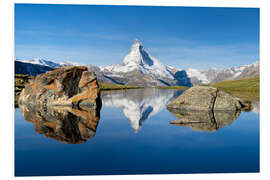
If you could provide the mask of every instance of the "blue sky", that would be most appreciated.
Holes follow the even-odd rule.
[[[101,66],[112,64],[118,64],[122,63],[124,57],[128,52],[133,40],[137,38],[141,41],[147,51],[165,64],[174,66],[180,68],[190,68],[207,69],[211,67],[223,68],[251,63],[259,59],[259,9],[255,8],[211,8],[189,7],[166,7],[124,6],[104,6],[82,5],[53,5],[15,4],[15,56],[20,59],[28,59],[38,57],[50,60],[60,61],[65,60]]]

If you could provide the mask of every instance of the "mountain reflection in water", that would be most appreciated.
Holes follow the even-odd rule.
[[[70,107],[50,107],[46,108],[37,106],[30,106],[20,105],[19,108],[20,108],[25,120],[33,123],[35,131],[48,137],[65,143],[77,144],[86,142],[86,140],[93,138],[96,132],[96,130],[100,117],[100,109],[97,110],[89,108],[87,109],[74,109]]]
[[[122,108],[124,114],[130,122],[133,129],[136,133],[142,125],[146,119],[148,119],[159,112],[166,107],[166,106],[174,97],[178,97],[183,91],[175,90],[170,90],[151,88],[147,88],[145,89],[123,90],[117,91],[105,92],[101,94],[102,104],[105,106]]]

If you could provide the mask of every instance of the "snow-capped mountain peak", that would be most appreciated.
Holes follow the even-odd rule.
[[[152,65],[153,63],[153,62],[146,51],[145,52],[144,48],[141,43],[138,39],[135,39],[128,54],[125,57],[123,63],[125,65],[141,65],[145,64]]]
[[[137,39],[135,39],[131,47],[129,52],[125,57],[122,64],[130,66],[134,65],[149,66],[155,66],[159,65],[160,66],[164,66],[163,64],[146,52],[141,42]]]
[[[131,47],[129,52],[125,57],[123,61],[123,64],[117,65],[112,65],[104,67],[101,67],[101,70],[105,72],[116,73],[122,73],[131,72],[136,70],[142,74],[146,74],[154,76],[158,78],[165,77],[165,78],[174,79],[174,78],[168,69],[168,67],[150,55],[144,48],[141,42],[137,39],[135,39]]]
[[[84,65],[79,63],[73,62],[66,60],[59,63],[61,66],[84,66]]]

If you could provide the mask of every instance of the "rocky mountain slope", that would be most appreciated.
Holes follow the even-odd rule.
[[[61,63],[46,60],[41,58],[37,58],[28,60],[15,59],[15,74],[27,74],[33,76],[37,76],[35,75],[41,74],[63,66],[81,66],[81,64],[67,61],[59,62]]]
[[[254,62],[254,63],[237,67],[233,67],[225,69],[220,69],[212,68],[208,70],[202,71],[195,69],[187,69],[187,71],[188,77],[193,78],[193,85],[197,80],[198,84],[202,83],[203,84],[214,83],[226,80],[231,80],[247,78],[255,77],[259,75],[259,63],[258,61]]]
[[[15,74],[27,74],[33,76],[35,76],[42,73],[46,73],[45,72],[53,70],[54,68],[47,66],[36,64],[29,63],[17,61],[15,61]]]

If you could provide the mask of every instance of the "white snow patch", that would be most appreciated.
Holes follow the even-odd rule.
[[[188,77],[195,77],[204,84],[209,83],[209,81],[206,76],[205,74],[204,74],[200,71],[196,69],[193,69],[189,68],[186,70]]]

